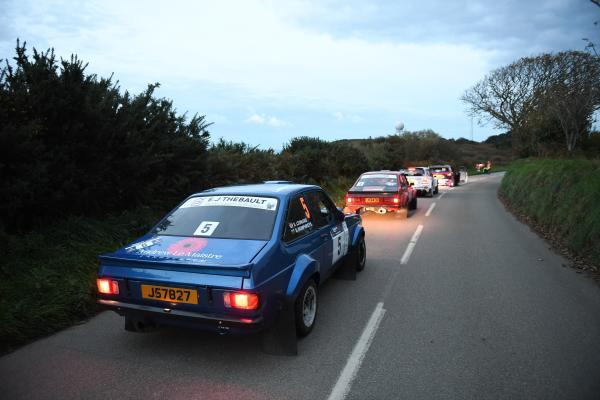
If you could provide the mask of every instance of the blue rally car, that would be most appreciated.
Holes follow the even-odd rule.
[[[101,255],[97,281],[98,303],[125,316],[125,329],[132,331],[145,331],[162,324],[176,325],[215,331],[221,333],[234,332],[238,333],[257,332],[278,326],[285,331],[295,330],[294,337],[307,335],[314,328],[318,305],[318,285],[337,272],[337,276],[354,278],[356,273],[364,268],[366,259],[365,234],[359,214],[344,215],[320,187],[272,180],[263,184],[235,186],[210,189],[191,196],[172,211],[144,236],[112,253]]]

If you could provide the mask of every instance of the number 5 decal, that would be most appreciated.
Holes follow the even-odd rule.
[[[308,208],[307,205],[306,205],[303,197],[300,197],[299,199],[304,211],[306,218],[310,220],[310,213]]]
[[[214,232],[219,224],[219,222],[211,221],[204,221],[200,223],[200,224],[193,234],[195,236],[211,236]]]
[[[342,224],[342,231],[332,238],[333,251],[332,252],[332,265],[336,263],[339,259],[347,254],[349,245],[349,233],[347,225],[345,221]]]

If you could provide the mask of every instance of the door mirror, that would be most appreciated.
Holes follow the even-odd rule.
[[[345,218],[345,214],[338,208],[338,212],[336,214],[336,220],[340,222],[343,222]]]

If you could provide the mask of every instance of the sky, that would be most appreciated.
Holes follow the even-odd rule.
[[[53,46],[57,55],[67,58],[73,53],[89,64],[87,72],[107,77],[113,73],[123,90],[139,94],[149,83],[160,82],[158,96],[172,99],[179,113],[204,115],[213,125],[209,128],[212,140],[225,139],[278,150],[294,136],[311,136],[329,140],[383,136],[395,133],[395,126],[401,121],[409,131],[432,129],[446,138],[473,137],[477,142],[499,132],[491,124],[480,126],[468,116],[459,96],[494,69],[526,56],[571,49],[584,50],[584,37],[600,44],[600,27],[593,23],[600,19],[600,9],[588,0],[493,1],[435,0],[369,1],[248,0],[241,1],[64,1],[0,0],[0,59],[13,58],[17,37],[41,51]]]

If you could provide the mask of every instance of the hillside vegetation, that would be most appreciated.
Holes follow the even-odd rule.
[[[600,265],[600,210],[598,203],[600,197],[600,159],[543,159],[541,160],[523,160],[513,163],[505,175],[500,188],[500,194],[517,214],[527,215],[536,226],[555,239],[573,253],[587,258],[596,265]]]

